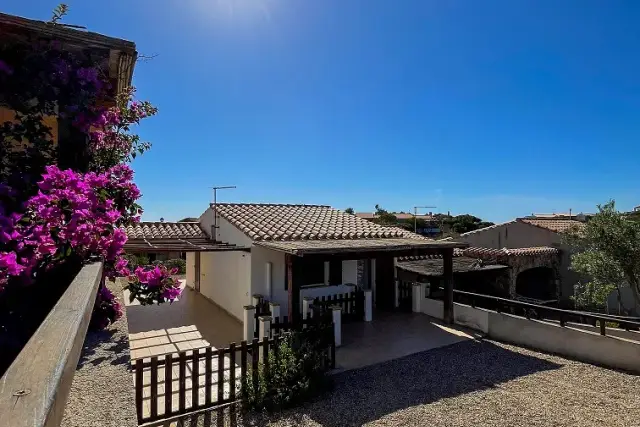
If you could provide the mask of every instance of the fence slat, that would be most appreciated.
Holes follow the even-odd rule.
[[[259,379],[258,374],[258,370],[259,344],[258,339],[254,339],[252,343],[252,349],[251,353],[252,359],[252,378],[254,390],[254,394],[258,389],[258,383]]]
[[[230,372],[229,376],[230,380],[230,401],[234,401],[236,397],[236,345],[234,341],[229,347],[230,355],[229,353],[230,361]]]
[[[150,378],[150,418],[153,419],[157,418],[158,414],[158,364],[158,360],[157,356],[151,357]]]
[[[164,393],[165,399],[165,417],[169,416],[173,412],[172,407],[172,396],[173,398],[172,389],[172,367],[173,363],[171,354],[167,354],[165,357],[165,389]]]
[[[264,368],[265,378],[268,378],[269,372],[269,339],[265,336],[262,341],[263,351],[263,362]]]
[[[224,399],[224,351],[221,349],[219,349],[218,358],[217,384],[217,399],[216,403],[221,404]]]
[[[205,351],[205,389],[205,404],[210,404],[212,400],[211,392],[212,382],[212,351],[211,347],[207,347]]]
[[[179,355],[179,374],[178,383],[179,387],[178,391],[179,395],[179,411],[181,412],[185,411],[186,403],[186,357],[186,352],[180,352]]]
[[[142,425],[143,415],[143,359],[137,359],[135,366],[135,393],[136,407],[138,419],[138,423]]]
[[[195,408],[199,405],[199,350],[194,348],[192,356],[192,407]]]
[[[241,386],[242,388],[246,384],[247,376],[247,341],[243,340],[242,342],[241,340],[241,361],[240,365],[241,371]]]

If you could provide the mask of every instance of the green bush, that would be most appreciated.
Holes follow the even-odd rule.
[[[141,254],[134,254],[128,253],[124,255],[128,262],[128,267],[132,272],[136,267],[149,265],[149,259],[147,255]]]
[[[186,261],[182,259],[171,259],[163,262],[164,265],[170,270],[174,268],[178,268],[178,274],[186,274]]]
[[[260,363],[258,367],[258,381],[254,384],[252,371],[248,370],[246,379],[242,385],[241,394],[245,408],[251,410],[272,412],[295,406],[331,388],[331,380],[326,374],[329,369],[330,361],[327,352],[327,337],[326,330],[304,331],[287,333],[278,345],[277,354],[272,350],[268,354],[269,370],[265,369],[264,364]]]

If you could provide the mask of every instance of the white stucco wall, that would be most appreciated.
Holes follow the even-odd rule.
[[[217,222],[217,226],[218,226],[216,238],[219,241],[245,247],[250,247],[252,244],[252,240],[237,228],[232,225],[225,219],[218,215]],[[201,227],[211,238],[212,235],[212,227],[214,223],[214,217],[212,208],[208,208],[200,217],[199,220]]]
[[[186,285],[193,288],[195,283],[195,265],[196,253],[192,252],[186,252]]]
[[[243,320],[243,306],[251,303],[251,254],[247,252],[231,251],[227,252],[201,252],[201,275],[200,292],[239,320]]]
[[[285,265],[285,255],[284,253],[268,249],[258,246],[253,246],[251,254],[251,294],[262,294],[266,299],[281,304],[281,313],[285,313],[288,309],[288,292],[285,288],[285,276],[286,272]],[[271,262],[271,293],[269,296],[266,280],[266,264]]]

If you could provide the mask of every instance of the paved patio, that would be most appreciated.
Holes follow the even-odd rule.
[[[342,346],[336,350],[336,372],[364,367],[386,361],[480,337],[476,332],[456,326],[446,325],[424,314],[404,313],[374,312],[373,322],[356,322],[342,325]]]
[[[243,334],[242,323],[221,308],[187,286],[178,300],[171,304],[166,304],[151,306],[141,306],[135,301],[130,304],[125,291],[125,302],[129,326],[129,335],[132,359],[151,357],[211,346],[218,348],[228,346],[230,342],[241,342]]]

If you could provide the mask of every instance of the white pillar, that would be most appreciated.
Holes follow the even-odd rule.
[[[262,295],[258,294],[253,294],[252,297],[252,302],[254,307],[258,306],[263,297]]]
[[[412,293],[412,311],[415,312],[421,312],[421,305],[423,296],[422,295],[422,291],[423,287],[421,283],[415,283],[413,284]]]
[[[280,316],[280,304],[271,302],[269,304],[270,308],[271,316],[274,322],[278,321],[277,322],[281,323],[284,321],[283,320]]]
[[[311,297],[304,297],[303,300],[303,312],[302,310],[303,315],[303,319],[307,319],[308,315],[313,316],[313,314],[310,306],[311,306],[315,298]]]
[[[342,310],[340,306],[331,306],[333,323],[334,327],[334,334],[335,346],[338,347],[341,345],[341,312]]]
[[[243,339],[246,341],[250,341],[254,339],[255,325],[255,306],[251,305],[246,305],[248,306],[244,306],[244,317],[243,315],[244,332]]]
[[[365,290],[364,293],[365,300],[364,301],[365,310],[364,317],[364,321],[368,322],[372,321],[372,290]]]
[[[395,308],[399,307],[400,291],[399,287],[400,281],[397,279],[395,279],[394,282],[394,306]]]
[[[269,339],[270,337],[271,316],[259,316],[259,338],[261,342],[265,338]],[[264,347],[260,345],[260,360],[264,360]]]

